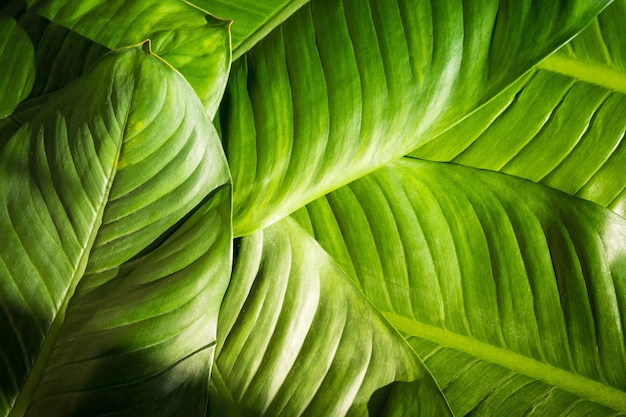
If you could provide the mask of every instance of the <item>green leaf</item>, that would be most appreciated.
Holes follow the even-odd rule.
[[[443,131],[486,102],[583,28],[609,2],[605,1],[584,1],[560,3],[505,1],[457,1],[435,2],[402,0],[391,2],[381,0],[336,2],[322,0],[307,4],[233,65],[231,77],[220,112],[223,139],[231,167],[234,184],[235,235],[243,235],[275,221],[321,195],[404,155]]]
[[[218,324],[219,344],[213,379],[231,415],[312,415],[386,415],[441,416],[450,414],[447,405],[436,385],[413,351],[369,303],[328,255],[290,218],[254,234],[241,239],[231,283],[226,295]]]
[[[0,14],[0,65],[2,69],[0,73],[0,119],[4,118],[11,114],[20,102],[29,94],[32,87],[35,76],[35,67],[33,47],[32,43],[22,28],[16,24],[16,20]]]
[[[626,340],[624,333],[626,294],[626,220],[606,209],[537,184],[504,175],[454,165],[404,159],[348,185],[307,206],[297,217],[390,321],[409,338],[441,386],[456,415],[528,415],[532,409],[538,415],[613,415],[626,412]]]
[[[626,215],[626,173],[623,168],[626,163],[626,148],[623,140],[626,130],[626,40],[622,35],[622,26],[626,16],[626,1],[621,0],[612,4],[584,31],[564,48],[540,63],[537,70],[470,117],[411,154],[416,157],[441,161],[452,161],[463,165],[499,171],[538,182],[610,208],[622,216]]]
[[[231,248],[231,203],[228,168],[218,137],[198,98],[183,77],[148,50],[148,44],[109,53],[74,84],[48,98],[34,118],[23,125],[0,151],[0,229],[4,243],[0,247],[0,332],[3,336],[0,355],[4,370],[0,375],[0,415],[133,415],[141,410],[152,415],[174,415],[181,409],[190,413],[205,409],[218,306],[229,280]]]
[[[28,35],[34,49],[34,63],[36,74],[32,89],[26,100],[8,117],[0,121],[0,148],[6,143],[24,122],[28,120],[39,111],[41,104],[46,101],[49,94],[66,86],[78,78],[101,57],[110,50],[61,26],[51,22],[33,13],[24,13],[17,23]]]
[[[181,72],[197,93],[211,118],[214,116],[222,96],[228,76],[231,58],[230,45],[229,22],[216,18],[186,2],[178,0],[145,0],[141,1],[107,0],[38,0],[35,4],[35,10],[43,16],[111,49],[137,44],[146,39],[151,39],[154,52]]]
[[[266,0],[262,2],[255,0],[191,0],[194,4],[209,11],[216,16],[223,16],[233,21],[232,30],[233,61],[237,59],[270,33],[274,28],[282,23],[297,10],[311,0]]]

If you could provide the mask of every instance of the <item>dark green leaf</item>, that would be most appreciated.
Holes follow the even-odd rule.
[[[12,113],[19,103],[29,94],[34,82],[35,72],[34,51],[32,43],[22,28],[18,25],[14,19],[0,14],[0,67],[2,68],[0,72],[0,119],[4,118]]]

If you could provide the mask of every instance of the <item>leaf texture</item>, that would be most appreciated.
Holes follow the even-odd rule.
[[[5,243],[0,248],[0,326],[4,339],[0,356],[5,371],[0,376],[0,415],[23,415],[38,392],[48,400],[55,387],[70,387],[68,404],[60,400],[54,410],[44,407],[44,415],[62,415],[80,404],[78,391],[85,390],[97,367],[107,363],[102,359],[170,339],[168,343],[146,350],[148,360],[164,367],[211,343],[210,326],[204,312],[170,306],[171,314],[199,320],[207,338],[176,348],[175,335],[154,334],[154,340],[146,334],[147,323],[172,320],[164,297],[158,302],[165,311],[154,308],[150,301],[158,294],[179,291],[180,300],[194,300],[200,286],[207,286],[212,277],[205,258],[214,258],[217,301],[228,279],[230,248],[230,198],[220,197],[228,206],[217,219],[190,218],[201,230],[218,225],[213,238],[183,256],[184,250],[175,248],[185,242],[176,232],[188,214],[194,211],[212,192],[229,182],[228,168],[216,134],[198,98],[184,79],[163,61],[150,53],[146,44],[108,54],[80,80],[51,97],[32,120],[24,124],[0,151],[0,202],[0,229]],[[95,343],[110,325],[98,319],[98,313],[113,321],[106,309],[114,299],[133,298],[137,305],[115,306],[122,311],[134,310],[146,325],[123,326],[110,331],[121,339],[110,338],[108,345]],[[82,352],[81,372],[65,374],[63,366],[77,357],[74,352],[69,358],[62,353],[83,331],[97,334],[96,339],[85,338]],[[195,275],[196,285],[176,283],[197,263],[208,272]],[[109,296],[83,306],[77,300],[96,292]],[[137,368],[119,376],[131,381],[140,375]],[[195,357],[208,366],[208,351]],[[198,298],[201,303],[212,296],[206,293]],[[110,361],[116,372],[120,362]],[[95,323],[91,329],[87,324],[92,316]],[[215,246],[215,254],[203,254]],[[139,395],[131,401],[146,401]],[[34,407],[33,416],[42,411]]]
[[[109,49],[61,26],[51,22],[33,13],[23,13],[17,23],[28,35],[34,49],[34,69],[36,73],[31,91],[26,100],[22,102],[13,114],[5,119],[0,120],[0,147],[4,145],[22,125],[38,112],[43,102],[47,100],[49,94],[65,87],[85,73],[97,60],[109,51]]]
[[[551,189],[505,175],[448,164],[419,161],[406,158],[319,199],[295,216],[309,230],[396,328],[419,340],[413,344],[443,388],[454,392],[450,399],[453,412],[483,415],[522,415],[535,406],[549,415],[615,415],[626,412],[626,339],[624,334],[626,291],[626,221],[610,211]],[[530,383],[527,392],[515,394],[516,390]],[[484,371],[487,376],[471,379]]]
[[[233,21],[232,30],[232,38],[233,60],[238,58],[250,49],[276,27],[282,23],[297,10],[310,0],[268,0],[261,2],[254,0],[191,0],[194,4],[210,12],[216,16],[221,16]]]
[[[35,72],[34,51],[32,43],[22,28],[18,25],[14,19],[0,14],[0,64],[2,67],[0,74],[0,106],[0,119],[4,118],[12,113],[19,103],[29,94],[34,82]]]
[[[402,0],[391,2],[379,0],[338,2],[319,0],[306,5],[235,63],[220,113],[220,123],[234,182],[235,234],[243,235],[279,219],[317,197],[410,152],[420,144],[429,140],[490,99],[583,28],[607,2],[598,1],[570,2],[566,4],[508,1],[437,2]]]
[[[621,26],[626,16],[626,2],[621,0],[614,3],[583,32],[565,47],[542,62],[537,70],[470,117],[429,143],[417,149],[412,155],[419,158],[442,161],[451,161],[468,166],[499,171],[538,182],[605,206],[624,216],[626,212],[626,175],[623,168],[626,162],[626,149],[623,141],[626,131],[626,42],[621,34]]]
[[[432,378],[400,335],[393,330],[314,240],[291,219],[287,219],[241,240],[232,279],[223,304],[218,325],[219,344],[213,378],[231,415],[367,415],[386,415],[441,416],[450,414],[448,408]]]
[[[197,93],[212,119],[221,100],[229,73],[231,57],[230,46],[229,22],[216,18],[186,2],[178,0],[125,1],[93,0],[40,0],[35,3],[34,9],[43,16],[111,49],[137,44],[147,39],[151,40],[154,52],[181,72]]]

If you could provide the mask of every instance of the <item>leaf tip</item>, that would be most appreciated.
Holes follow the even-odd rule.
[[[141,45],[142,50],[147,54],[153,55],[152,54],[151,45],[151,41],[150,39],[146,39]]]

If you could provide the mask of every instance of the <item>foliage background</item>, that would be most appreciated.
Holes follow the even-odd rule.
[[[524,1],[284,1],[121,1],[35,0],[9,2],[0,7],[0,180],[0,324],[1,344],[0,415],[45,415],[563,415],[626,415],[626,281],[625,165],[623,139],[626,129],[626,47],[621,29],[626,19],[626,2],[595,0],[555,3]]]

